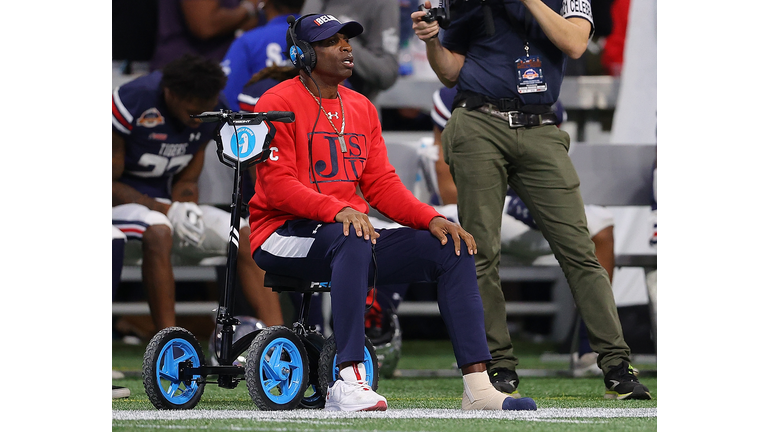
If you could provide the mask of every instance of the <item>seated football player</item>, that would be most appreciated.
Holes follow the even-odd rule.
[[[126,234],[128,241],[125,248],[126,258],[141,256],[142,280],[148,299],[152,320],[157,330],[175,325],[175,284],[171,257],[196,262],[206,257],[226,255],[230,231],[230,213],[212,206],[198,205],[198,179],[203,167],[206,146],[212,139],[216,123],[204,123],[189,116],[203,112],[228,108],[219,94],[227,81],[218,63],[198,56],[186,55],[169,63],[163,69],[138,78],[115,89],[113,93],[112,118],[112,224]],[[237,268],[244,294],[258,317],[268,326],[283,323],[277,295],[263,285],[264,273],[252,259],[247,241],[250,229],[246,221],[241,219],[239,230],[240,245],[237,260]]]

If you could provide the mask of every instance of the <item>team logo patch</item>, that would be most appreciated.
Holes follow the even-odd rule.
[[[168,139],[168,135],[164,133],[152,133],[147,137],[151,140],[153,140],[164,141]]]
[[[158,109],[153,107],[143,112],[137,121],[137,125],[148,128],[152,128],[161,125],[165,124],[165,119],[161,114]]]
[[[325,23],[332,21],[340,22],[337,18],[332,15],[324,15],[320,17],[319,17],[314,20],[314,22],[317,26],[321,26]]]
[[[531,79],[538,78],[539,76],[539,74],[533,69],[529,69],[525,71],[523,75],[523,78],[527,79]]]
[[[573,16],[579,16],[587,18],[591,23],[593,15],[591,9],[591,3],[585,0],[563,0],[561,7],[560,15],[566,18]]]

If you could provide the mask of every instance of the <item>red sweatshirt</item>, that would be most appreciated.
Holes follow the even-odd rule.
[[[440,215],[434,208],[420,201],[405,187],[389,162],[376,108],[368,99],[353,90],[340,86],[338,90],[343,104],[345,121],[344,135],[347,151],[342,152],[339,138],[323,112],[318,116],[319,106],[297,77],[281,83],[264,93],[255,106],[254,112],[279,111],[293,111],[297,120],[292,123],[275,122],[276,134],[270,145],[272,151],[269,160],[256,166],[257,176],[255,193],[249,203],[252,253],[278,228],[287,220],[307,219],[330,223],[335,222],[335,217],[345,206],[368,214],[368,203],[389,218],[403,225],[418,229],[427,229],[431,219]],[[342,113],[339,99],[324,99],[322,104],[338,131],[342,131]],[[358,186],[365,199],[356,194]],[[311,155],[308,149],[311,135]]]

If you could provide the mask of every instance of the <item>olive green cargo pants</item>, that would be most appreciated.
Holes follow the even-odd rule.
[[[502,367],[514,370],[519,362],[514,354],[508,329],[504,298],[499,277],[501,217],[508,184],[517,193],[528,207],[536,223],[549,243],[567,279],[579,312],[588,330],[590,344],[598,354],[598,365],[605,371],[624,360],[629,361],[630,350],[624,339],[608,275],[596,259],[594,244],[589,236],[583,202],[579,190],[579,179],[568,154],[570,139],[567,133],[552,125],[512,129],[504,119],[458,107],[453,113],[442,135],[443,151],[458,189],[458,209],[461,226],[474,236],[479,250],[475,257],[478,282],[483,304],[487,340],[492,357],[489,369]]]

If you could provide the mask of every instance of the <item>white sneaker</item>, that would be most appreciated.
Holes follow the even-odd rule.
[[[130,390],[127,388],[113,385],[112,388],[112,397],[113,399],[124,398],[128,398],[130,395]]]
[[[603,376],[603,372],[597,365],[597,360],[598,354],[594,352],[586,353],[580,357],[578,357],[578,353],[573,353],[572,372],[574,377],[597,376]]]
[[[367,383],[363,381],[347,381],[337,380],[333,385],[329,387],[326,398],[325,409],[331,411],[385,411],[387,408],[387,402],[385,398],[373,391]]]

